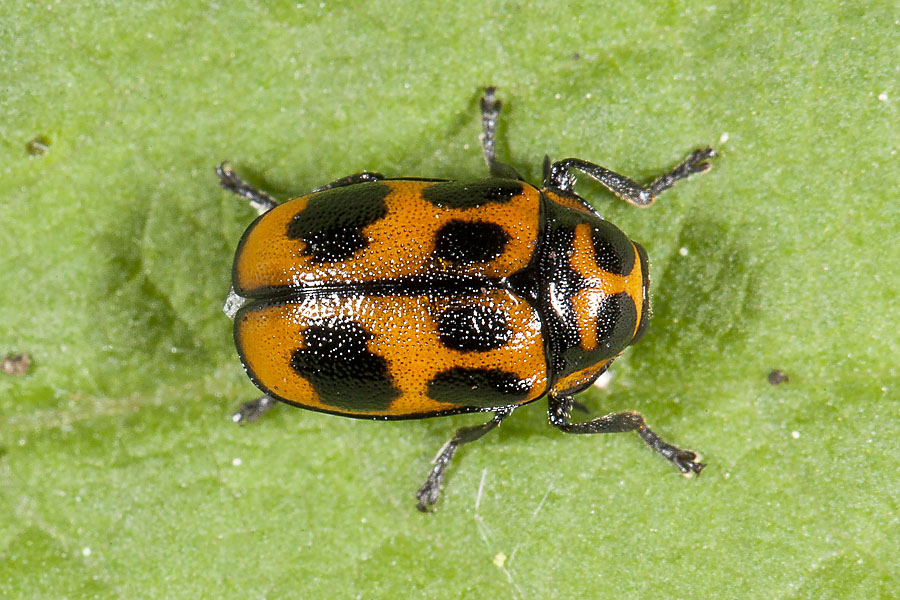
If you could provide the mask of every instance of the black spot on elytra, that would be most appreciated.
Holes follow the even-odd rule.
[[[291,239],[301,240],[306,243],[305,254],[317,262],[335,262],[348,259],[367,245],[369,241],[360,229],[385,217],[387,213],[385,199],[391,190],[388,186],[376,183],[364,183],[331,189],[316,193],[311,196],[306,207],[295,215],[288,225],[287,236]]]
[[[437,206],[458,209],[474,208],[489,203],[505,203],[523,192],[523,183],[514,180],[498,179],[489,179],[476,182],[453,182],[441,183],[425,188],[422,192],[422,197]]]
[[[372,336],[358,324],[352,321],[333,319],[309,326],[303,333],[305,347],[294,351],[291,360],[291,366],[298,374],[310,382],[323,403],[352,412],[366,413],[386,410],[400,393],[392,384],[385,359],[369,351],[367,343]]]
[[[609,296],[604,299],[599,308],[596,318],[596,326],[597,340],[599,349],[605,349],[617,353],[631,343],[637,323],[637,316],[635,304],[627,293],[623,292]]]
[[[441,343],[448,348],[461,351],[487,351],[499,348],[506,344],[513,335],[513,331],[507,327],[505,314],[489,307],[477,305],[469,306],[453,307],[446,309],[437,316],[438,327]]]
[[[593,231],[592,236],[596,264],[602,269],[608,272],[619,275],[627,275],[632,271],[635,261],[635,252],[631,241],[616,227],[604,221],[592,222]]]
[[[512,373],[499,370],[455,367],[437,374],[428,384],[428,396],[437,401],[482,408],[502,406],[524,401],[532,388],[529,382]]]
[[[501,225],[493,222],[453,220],[442,226],[436,234],[435,256],[440,259],[459,264],[469,264],[486,263],[501,255],[511,239]]]

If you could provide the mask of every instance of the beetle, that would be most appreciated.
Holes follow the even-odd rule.
[[[637,412],[619,412],[584,422],[570,422],[574,395],[587,389],[624,349],[643,336],[650,316],[648,254],[575,192],[575,171],[586,174],[632,205],[645,207],[678,181],[709,170],[716,151],[708,147],[693,151],[682,163],[646,186],[584,159],[544,160],[542,187],[531,186],[510,166],[496,159],[495,134],[501,104],[489,86],[481,99],[483,155],[490,173],[487,179],[472,181],[390,177],[365,171],[335,181],[281,204],[241,179],[225,162],[215,169],[223,188],[244,198],[260,213],[238,243],[225,311],[234,321],[234,340],[245,371],[264,396],[242,406],[233,419],[241,423],[253,421],[278,401],[314,411],[373,420],[415,419],[474,412],[494,413],[485,424],[459,428],[435,457],[431,471],[416,495],[420,511],[431,511],[438,500],[446,468],[461,445],[475,441],[499,425],[519,407],[547,395],[550,424],[566,433],[587,434],[635,431],[653,449],[687,475],[703,470],[697,454],[663,441]]]

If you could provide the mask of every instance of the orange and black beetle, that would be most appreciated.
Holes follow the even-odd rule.
[[[550,424],[568,433],[636,432],[684,473],[702,471],[696,454],[663,442],[636,412],[626,412],[579,423],[568,422],[574,395],[590,386],[625,348],[642,337],[649,317],[647,253],[575,193],[573,169],[585,173],[631,204],[644,207],[677,181],[710,168],[711,148],[695,151],[675,169],[646,186],[594,164],[573,158],[554,163],[545,158],[543,187],[531,186],[511,167],[495,160],[494,132],[500,104],[489,87],[482,101],[484,154],[491,178],[468,182],[413,178],[390,179],[366,172],[346,177],[282,204],[245,183],[223,164],[216,170],[223,187],[248,199],[261,214],[240,239],[233,267],[233,287],[224,310],[233,318],[236,347],[248,376],[266,395],[241,407],[234,420],[253,421],[277,400],[311,410],[364,419],[412,419],[471,412],[494,412],[493,419],[483,425],[459,429],[436,457],[430,476],[417,494],[419,510],[431,510],[438,498],[444,471],[459,445],[475,440],[500,424],[516,408],[548,394]]]

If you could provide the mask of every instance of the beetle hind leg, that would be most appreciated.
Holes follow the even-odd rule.
[[[220,185],[225,189],[248,200],[250,204],[259,214],[264,214],[279,204],[274,198],[264,191],[256,189],[237,175],[226,162],[218,164],[215,170],[220,181]]]
[[[569,423],[569,413],[573,404],[572,398],[550,396],[548,409],[550,424],[567,433],[580,434],[613,433],[636,431],[647,445],[675,465],[683,474],[700,473],[705,466],[703,463],[697,462],[699,458],[695,452],[684,450],[664,441],[647,426],[643,416],[635,412],[615,413],[589,421],[578,423]]]
[[[466,427],[458,429],[453,436],[441,449],[433,461],[434,466],[426,481],[416,494],[418,500],[417,509],[423,512],[431,512],[439,499],[444,473],[446,469],[460,445],[475,441],[496,427],[513,412],[514,407],[505,407],[496,410],[493,419],[481,425]]]
[[[254,422],[272,409],[278,403],[275,399],[268,395],[264,395],[255,400],[243,403],[231,417],[236,424],[242,425]]]
[[[512,167],[496,160],[496,146],[495,139],[497,123],[502,105],[495,95],[496,88],[492,86],[484,88],[484,95],[481,99],[482,126],[483,132],[480,137],[484,158],[492,177],[523,180],[522,176]]]

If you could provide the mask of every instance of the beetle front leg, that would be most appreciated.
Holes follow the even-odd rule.
[[[256,189],[241,178],[233,171],[227,163],[223,162],[216,167],[216,173],[220,180],[220,184],[223,188],[248,200],[250,204],[260,215],[265,213],[277,206],[278,202],[266,192]]]
[[[636,431],[650,447],[671,462],[684,474],[694,473],[699,474],[706,465],[697,462],[698,455],[691,451],[681,449],[664,441],[647,426],[643,416],[635,412],[627,412],[612,414],[589,421],[578,423],[569,423],[569,415],[573,402],[572,397],[554,397],[551,393],[548,412],[550,424],[567,433],[581,434],[614,433]]]
[[[646,207],[653,203],[659,194],[672,186],[678,181],[707,171],[713,167],[708,161],[716,156],[716,152],[710,147],[694,151],[681,163],[669,172],[659,177],[647,186],[639,184],[631,179],[603,167],[580,159],[572,158],[549,164],[549,159],[545,159],[543,186],[569,192],[573,191],[575,178],[570,169],[581,171],[606,187],[620,198],[635,206]]]
[[[431,512],[439,498],[444,472],[449,464],[459,446],[477,440],[491,430],[499,426],[502,421],[512,413],[515,407],[504,407],[496,410],[492,420],[481,425],[461,428],[456,431],[454,435],[441,449],[433,461],[434,466],[425,483],[418,491],[416,495],[418,500],[417,509],[423,512]]]

